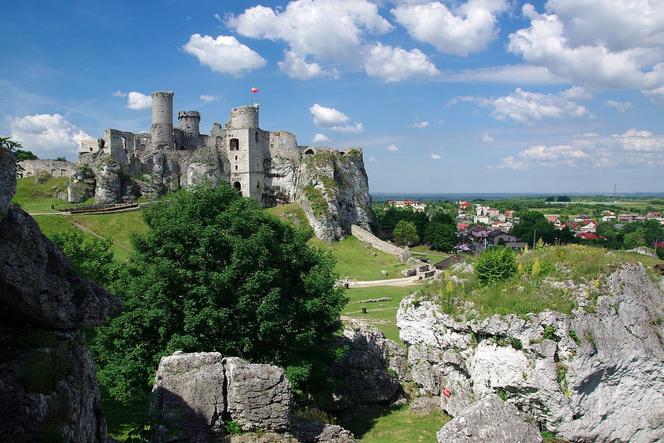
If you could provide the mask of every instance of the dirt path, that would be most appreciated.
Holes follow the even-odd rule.
[[[418,275],[415,277],[410,277],[391,279],[378,280],[364,281],[349,281],[348,289],[361,288],[365,287],[386,286],[410,286],[419,284],[425,281],[433,280],[432,278],[424,279],[420,279]]]
[[[99,239],[104,240],[105,238],[78,222],[73,220],[70,220],[72,224],[81,230]]]

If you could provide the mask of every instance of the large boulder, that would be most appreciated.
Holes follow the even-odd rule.
[[[353,435],[347,430],[337,425],[329,424],[313,421],[298,421],[293,424],[293,433],[301,443],[351,443],[355,442]]]
[[[93,197],[95,193],[96,180],[91,167],[83,162],[74,166],[74,173],[70,178],[70,182],[68,186],[68,194],[67,199],[69,203],[79,203]]]
[[[19,208],[8,207],[5,216],[0,218],[0,347],[3,353],[0,367],[0,442],[64,441],[78,443],[104,443],[106,438],[106,426],[102,414],[94,366],[79,329],[100,324],[120,311],[121,305],[106,290],[76,274],[70,262],[49,239],[43,236],[34,220]],[[6,164],[0,164],[1,192],[13,188],[14,175],[7,175]]]
[[[120,202],[122,187],[122,179],[121,175],[122,171],[121,165],[111,156],[106,155],[98,158],[95,164],[96,187],[95,192],[95,200],[97,204],[111,204]]]
[[[567,441],[656,441],[664,439],[664,348],[661,338],[664,334],[664,296],[642,265],[624,265],[605,279],[593,308],[581,308],[587,302],[588,287],[577,287],[580,307],[568,315],[547,311],[524,318],[515,315],[495,316],[480,320],[461,321],[443,312],[434,303],[409,297],[402,301],[396,318],[401,337],[409,346],[408,355],[413,379],[423,392],[441,397],[441,407],[454,417],[478,399],[497,392],[534,419],[541,429],[548,429]]]
[[[542,439],[536,426],[527,422],[524,416],[512,405],[501,400],[498,396],[491,394],[468,407],[462,411],[451,421],[444,425],[437,434],[437,442],[442,443],[470,443],[481,442],[504,443],[540,443]]]
[[[224,435],[223,414],[226,409],[224,393],[225,374],[222,361],[223,357],[218,353],[190,353],[186,354],[177,352],[171,356],[162,357],[157,372],[150,405],[150,415],[156,422],[155,441],[160,442],[176,441],[207,442],[211,434],[220,437]]]
[[[0,147],[0,219],[2,219],[7,212],[11,204],[11,200],[15,192],[16,186],[16,168],[14,155],[7,149],[3,147]]]
[[[293,399],[288,381],[282,368],[276,366],[263,364],[253,364],[236,357],[224,358],[223,364],[226,376],[227,408],[228,415],[245,431],[258,430],[287,431],[290,427],[291,410],[293,405]]]

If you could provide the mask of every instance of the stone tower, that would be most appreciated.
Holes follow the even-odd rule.
[[[150,131],[152,148],[158,150],[163,150],[174,149],[173,126],[173,99],[174,93],[169,91],[159,91],[151,93],[152,103],[152,125]]]
[[[200,123],[200,113],[197,111],[179,111],[178,114],[178,118],[179,128],[183,133],[187,137],[194,138],[198,138],[200,135],[199,127]]]
[[[226,138],[230,168],[230,182],[236,189],[240,190],[243,196],[252,198],[261,204],[264,185],[264,178],[263,159],[268,137],[259,128],[259,110],[257,106],[244,106],[233,108],[231,111],[228,125],[226,129]]]

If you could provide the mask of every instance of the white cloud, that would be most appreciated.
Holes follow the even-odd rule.
[[[151,107],[151,96],[148,96],[136,91],[132,91],[127,94],[127,103],[126,108],[134,110],[141,110],[146,109]]]
[[[560,95],[565,98],[571,100],[589,100],[593,98],[593,94],[586,89],[578,86],[574,86],[560,93]]]
[[[443,53],[464,56],[484,50],[497,35],[496,15],[507,9],[507,0],[470,0],[451,10],[439,0],[424,4],[403,4],[398,6],[391,11],[395,18],[409,33],[416,40],[431,44],[439,51]]]
[[[431,159],[434,160],[440,160],[442,158],[439,154],[433,153],[431,153],[430,156]]]
[[[455,98],[450,101],[451,105],[461,102],[475,102],[492,109],[491,115],[498,120],[512,120],[524,124],[550,118],[560,119],[565,118],[577,118],[591,115],[589,111],[583,106],[556,94],[545,94],[530,92],[518,88],[510,95],[492,99],[464,96]]]
[[[369,162],[372,163],[378,162],[377,158],[373,156],[370,156],[368,159]]]
[[[548,68],[554,74],[585,86],[617,88],[636,88],[648,92],[664,86],[664,66],[661,55],[664,50],[664,10],[659,3],[646,0],[617,1],[609,0],[549,0],[546,4],[547,13],[538,13],[533,5],[525,4],[522,9],[523,15],[530,19],[530,26],[510,34],[508,48],[510,52],[521,55],[528,63]]]
[[[606,136],[590,133],[572,137],[567,144],[555,145],[537,145],[531,146],[513,155],[503,158],[497,167],[518,170],[530,169],[540,167],[550,168],[561,167],[572,168],[576,167],[583,168],[659,167],[664,166],[664,135],[656,135],[649,131],[640,131],[633,128],[623,133]]]
[[[31,151],[41,158],[54,158],[60,156],[64,156],[71,159],[76,158],[80,141],[91,138],[88,134],[68,121],[60,114],[39,114],[20,117],[9,117],[10,136],[16,141],[22,144],[24,148]]]
[[[394,144],[389,144],[385,149],[389,152],[395,152],[399,151],[399,148]]]
[[[235,37],[220,35],[215,38],[207,35],[193,34],[183,48],[184,51],[196,57],[202,65],[207,66],[217,73],[228,74],[238,77],[249,71],[265,66],[266,60],[257,53],[245,45],[240,43]]]
[[[303,59],[312,55],[316,61],[355,61],[367,34],[379,35],[390,31],[393,27],[379,14],[377,5],[367,0],[296,0],[289,2],[284,11],[263,6],[257,6],[246,9],[242,14],[228,17],[227,25],[241,35],[253,38],[285,41],[289,46],[291,51]]]
[[[366,73],[371,76],[379,78],[387,82],[395,82],[405,80],[413,77],[418,78],[436,77],[440,73],[433,63],[429,60],[427,56],[418,49],[406,50],[399,47],[393,47],[384,45],[377,43],[369,50],[364,67]]]
[[[633,108],[633,106],[631,102],[623,102],[612,100],[608,100],[604,103],[610,107],[621,113],[625,113]]]
[[[114,95],[112,96],[119,97],[126,97],[127,95],[128,94],[122,91],[118,90],[112,94]]]
[[[335,78],[337,75],[336,71],[328,72],[324,71],[318,63],[308,63],[305,58],[292,51],[286,51],[284,55],[284,60],[278,62],[278,67],[291,78],[304,80],[327,75]]]
[[[317,143],[327,142],[330,141],[329,137],[321,133],[316,133],[312,140],[312,142]]]
[[[417,121],[412,125],[410,126],[417,129],[421,129],[425,128],[429,126],[429,122],[427,121]]]
[[[316,103],[308,109],[313,116],[315,125],[324,128],[344,133],[358,133],[363,131],[363,124],[358,122],[356,123],[352,123],[350,117],[344,113],[334,108],[322,106]]]
[[[200,99],[205,102],[213,102],[218,100],[218,97],[212,95],[202,94],[204,95],[200,95]]]
[[[483,68],[467,69],[455,72],[445,72],[440,76],[440,80],[447,82],[471,82],[500,83],[524,85],[539,85],[562,84],[567,83],[566,80],[554,75],[545,67],[528,65],[524,64],[522,65],[505,65]]]
[[[482,143],[487,144],[489,144],[495,141],[495,139],[487,133],[485,132],[482,137]]]

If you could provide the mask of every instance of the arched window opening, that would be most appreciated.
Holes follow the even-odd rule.
[[[235,151],[239,150],[239,140],[236,138],[231,138],[229,142],[229,147],[231,151]]]
[[[304,154],[307,155],[313,155],[314,153],[313,149],[308,149],[306,150],[305,150]]]
[[[238,190],[236,191],[241,191],[241,185],[239,181],[235,181],[233,184],[234,189]]]

